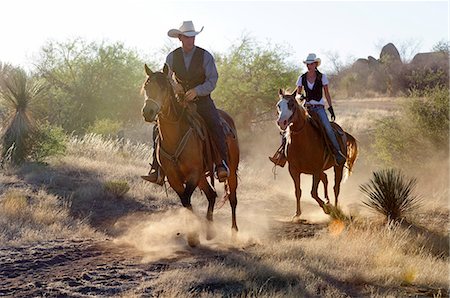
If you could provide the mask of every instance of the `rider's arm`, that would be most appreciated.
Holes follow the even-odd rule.
[[[205,70],[205,74],[206,78],[204,83],[195,87],[198,96],[204,96],[208,95],[215,89],[217,81],[218,81],[218,74],[215,62],[213,57],[209,52],[205,51],[204,53],[203,66]]]

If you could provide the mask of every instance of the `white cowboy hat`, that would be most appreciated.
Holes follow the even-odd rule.
[[[317,62],[317,66],[320,66],[321,62],[321,59],[315,56],[317,55],[313,53],[309,53],[306,59],[302,62],[306,64],[310,64],[316,62]]]
[[[184,21],[180,27],[179,29],[172,29],[168,31],[168,36],[174,38],[178,38],[178,37],[180,34],[186,36],[191,37],[195,36],[200,33],[203,29],[203,26],[200,31],[196,31],[195,29],[192,21]]]

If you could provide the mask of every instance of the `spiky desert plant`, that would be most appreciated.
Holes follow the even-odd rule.
[[[363,204],[374,211],[382,214],[386,216],[388,221],[394,221],[403,218],[406,214],[415,210],[420,207],[422,199],[413,193],[417,183],[416,178],[408,178],[404,176],[400,170],[392,169],[385,169],[373,173],[372,179],[366,184],[360,185],[360,189],[366,197],[367,201],[363,201]]]
[[[14,68],[9,70],[2,76],[0,86],[0,98],[9,108],[10,112],[10,116],[2,127],[1,139],[2,147],[1,155],[2,163],[7,159],[16,164],[23,162],[29,153],[31,146],[32,137],[35,130],[35,125],[30,112],[30,105],[32,101],[43,95],[46,88],[42,81],[29,77],[25,71],[19,68]]]

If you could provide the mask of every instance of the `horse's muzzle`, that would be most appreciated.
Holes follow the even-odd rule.
[[[146,122],[151,122],[155,121],[157,113],[159,112],[159,107],[157,104],[150,100],[151,101],[147,100],[146,101],[142,109],[142,114]]]

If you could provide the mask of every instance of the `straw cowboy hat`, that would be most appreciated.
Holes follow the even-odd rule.
[[[168,31],[168,36],[174,38],[178,38],[178,37],[180,34],[186,36],[191,37],[195,36],[200,33],[203,29],[203,26],[200,31],[196,31],[192,21],[184,21],[180,27],[179,29],[172,29]]]
[[[315,56],[317,55],[313,53],[311,53],[307,56],[306,60],[305,60],[302,62],[306,64],[310,64],[316,62],[317,62],[317,66],[320,66],[321,62],[321,59]]]

